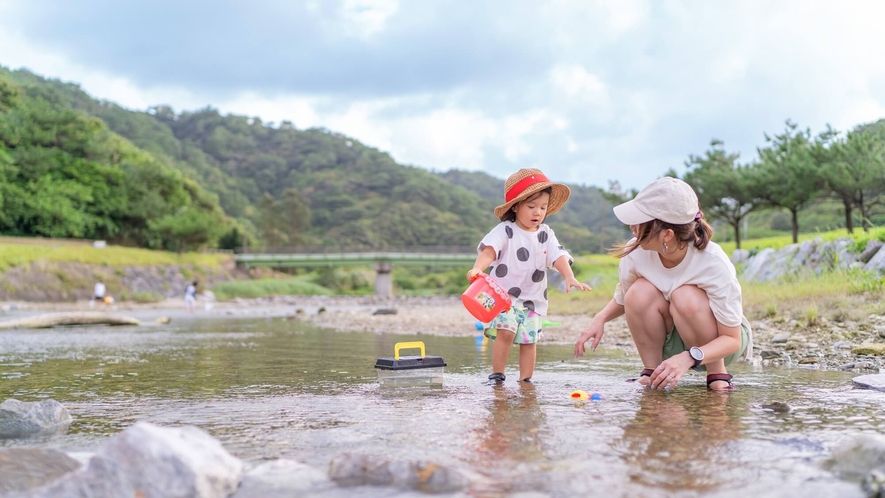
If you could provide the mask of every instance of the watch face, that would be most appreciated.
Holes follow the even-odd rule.
[[[696,347],[692,347],[689,351],[691,357],[695,360],[699,361],[703,360],[704,356],[703,352],[700,348]]]

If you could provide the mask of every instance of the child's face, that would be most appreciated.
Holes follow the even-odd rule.
[[[516,215],[516,224],[525,231],[536,231],[545,218],[550,197],[549,193],[543,192],[517,204],[514,208]]]

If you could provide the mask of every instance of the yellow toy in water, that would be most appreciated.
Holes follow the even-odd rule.
[[[589,395],[587,392],[580,390],[574,390],[570,395],[570,397],[574,399],[585,400],[589,399]]]

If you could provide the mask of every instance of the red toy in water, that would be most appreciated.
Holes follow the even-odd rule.
[[[480,273],[475,276],[470,285],[461,297],[462,302],[466,309],[477,319],[484,323],[490,322],[500,313],[509,309],[512,305],[512,300],[506,291],[491,277],[484,273]]]

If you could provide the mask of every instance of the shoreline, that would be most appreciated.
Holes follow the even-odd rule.
[[[102,311],[151,316],[171,316],[175,318],[204,319],[259,317],[280,317],[308,322],[316,326],[335,330],[378,334],[433,335],[456,337],[474,337],[480,334],[475,327],[476,321],[461,304],[459,296],[405,296],[385,297],[371,296],[284,296],[211,302],[211,309],[207,310],[205,301],[198,300],[194,314],[185,312],[184,301],[179,299],[143,304],[128,302],[90,308],[87,301],[59,303],[11,302],[0,303],[3,320],[32,314],[68,311]],[[852,348],[885,342],[885,316],[869,315],[870,326],[854,323],[835,323],[823,319],[812,328],[795,320],[772,319],[750,320],[754,333],[753,366],[788,366],[875,374],[885,367],[885,356],[852,353]],[[541,344],[572,345],[593,316],[589,314],[563,314],[551,313],[544,320],[553,323],[544,329]],[[624,317],[608,322],[600,347],[637,353]]]

